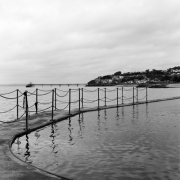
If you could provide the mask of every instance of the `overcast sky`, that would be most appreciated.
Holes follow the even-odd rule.
[[[126,72],[129,71],[142,71],[148,69],[165,69],[176,66],[180,66],[180,0],[0,0],[0,84],[7,83],[29,83],[30,81],[34,83],[74,83],[87,82],[97,77],[109,74],[113,74],[118,71]]]

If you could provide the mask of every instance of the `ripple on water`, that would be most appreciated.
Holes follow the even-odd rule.
[[[23,159],[47,170],[63,176],[79,180],[84,179],[112,180],[119,179],[126,179],[137,180],[142,179],[146,180],[155,179],[180,179],[180,126],[179,121],[180,117],[179,104],[179,100],[166,103],[165,102],[114,109],[104,110],[97,112],[92,112],[86,113],[80,116],[76,116],[70,119],[48,127],[40,131],[29,134],[28,137],[23,137],[19,138],[20,143],[13,144],[13,151]]]

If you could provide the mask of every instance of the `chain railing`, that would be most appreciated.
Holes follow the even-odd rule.
[[[26,121],[26,131],[28,131],[28,118],[31,113],[43,113],[51,110],[51,120],[54,121],[54,111],[60,112],[64,110],[68,110],[68,114],[71,115],[74,106],[77,108],[79,112],[85,108],[87,108],[86,104],[92,104],[91,108],[92,107],[97,107],[98,111],[102,107],[106,107],[110,103],[116,102],[112,104],[118,107],[123,105],[125,101],[131,101],[132,105],[136,104],[140,101],[144,100],[144,102],[148,103],[148,95],[147,88],[141,88],[133,87],[129,89],[122,87],[113,89],[103,88],[99,88],[92,90],[82,88],[74,89],[70,89],[66,91],[62,90],[56,88],[51,90],[45,90],[37,89],[33,92],[26,91],[23,93],[18,89],[14,91],[6,93],[0,94],[0,98],[4,98],[9,101],[16,100],[16,104],[9,109],[0,112],[0,113],[8,113],[16,108],[16,116],[17,116],[16,120],[12,121],[11,122],[18,121],[24,116]],[[85,97],[89,93],[94,93],[95,98],[89,99]],[[139,98],[139,93],[145,90],[146,95],[142,98]],[[123,96],[125,91],[132,92],[130,97]],[[42,98],[45,96],[49,96],[50,97],[48,101]],[[116,97],[108,97],[109,93],[113,94]],[[32,97],[34,97],[34,102],[28,100]],[[21,102],[23,102],[23,106],[20,105],[20,99],[22,96]],[[61,109],[62,104],[65,106]],[[0,121],[4,123],[11,123],[7,122]],[[43,106],[43,108],[39,108],[39,106]],[[73,93],[78,93],[74,96]],[[77,99],[72,99],[75,97]],[[136,89],[136,94],[135,92]],[[21,111],[21,116],[20,114]]]

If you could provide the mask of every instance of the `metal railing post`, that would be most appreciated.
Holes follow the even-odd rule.
[[[71,106],[71,89],[69,89],[69,114],[70,116]]]
[[[80,87],[79,90],[79,113],[80,111],[80,101],[81,103],[80,94]]]
[[[122,105],[123,103],[123,86],[122,88]]]
[[[118,87],[117,90],[117,108],[119,103],[118,102],[119,97],[118,96]]]
[[[133,88],[133,106],[134,104],[134,86]]]
[[[18,113],[19,109],[18,107],[19,105],[18,92],[19,91],[17,88],[17,121],[19,118],[19,111]]]
[[[82,100],[81,98],[82,102],[81,100],[82,104],[82,109],[83,107],[83,88],[81,89],[82,91]]]
[[[105,107],[106,105],[106,87],[105,89]]]
[[[28,131],[28,102],[27,95],[27,91],[24,92],[26,104],[26,131]]]
[[[35,105],[36,109],[36,115],[38,111],[38,89],[36,89],[36,101]]]
[[[52,119],[53,121],[54,111],[54,90],[52,90]]]
[[[98,89],[98,110],[99,108],[99,87]]]
[[[56,106],[56,101],[57,103],[56,98],[56,87],[55,89],[55,111],[57,109]]]

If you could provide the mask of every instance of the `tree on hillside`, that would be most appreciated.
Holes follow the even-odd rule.
[[[121,75],[121,71],[117,71],[119,72],[114,73],[115,76]]]
[[[151,72],[151,74],[156,75],[163,75],[164,73],[164,71],[160,70],[153,69]]]
[[[102,79],[112,79],[112,75],[106,75],[102,77],[100,78]]]
[[[145,79],[144,78],[144,76],[143,75],[140,75],[136,76],[136,79],[141,80]]]
[[[162,76],[161,81],[168,81],[172,78],[168,75],[164,75],[166,76]]]
[[[95,85],[96,84],[95,80],[92,80],[88,82],[88,85]]]
[[[125,72],[127,73],[123,73],[123,75],[128,76],[132,75],[131,74],[130,72]]]
[[[171,77],[173,78],[171,80],[174,82],[180,82],[180,76],[175,75]]]
[[[148,73],[150,72],[148,68],[146,71],[145,69],[145,74],[150,74]]]
[[[176,70],[180,69],[180,66],[176,66],[173,68],[172,69]]]

